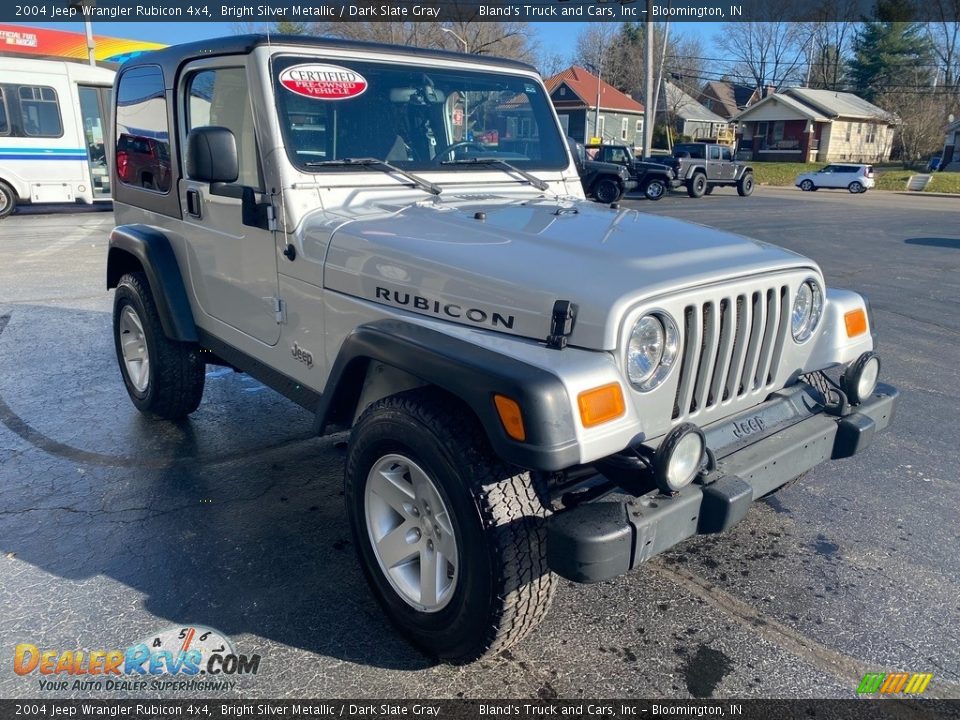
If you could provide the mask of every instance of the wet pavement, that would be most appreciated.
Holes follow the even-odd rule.
[[[262,656],[257,675],[231,675],[225,697],[851,697],[865,672],[932,672],[928,695],[960,698],[960,546],[957,423],[960,392],[960,199],[881,194],[804,193],[761,189],[749,200],[723,189],[697,202],[675,195],[656,203],[627,200],[627,205],[744,233],[803,252],[821,263],[830,284],[868,293],[881,331],[882,377],[903,391],[895,426],[859,457],[824,466],[768,503],[756,503],[745,521],[724,536],[695,538],[629,576],[590,587],[562,582],[542,631],[500,657],[467,667],[434,666],[395,634],[370,596],[356,562],[342,505],[343,435],[312,438],[310,415],[246,376],[211,367],[203,403],[190,420],[179,424],[147,421],[129,404],[117,369],[110,329],[111,294],[103,290],[109,212],[18,213],[0,223],[0,697],[126,696],[128,691],[40,690],[37,674],[21,677],[12,672],[13,647],[22,642],[57,650],[123,649],[170,627],[210,626],[230,637],[239,653]],[[215,692],[150,691],[136,695],[201,697]]]

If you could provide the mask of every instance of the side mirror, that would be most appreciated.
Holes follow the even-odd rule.
[[[239,164],[235,137],[231,130],[217,126],[197,127],[190,131],[187,138],[186,161],[186,172],[190,179],[211,183],[232,183],[237,180],[239,173]]]

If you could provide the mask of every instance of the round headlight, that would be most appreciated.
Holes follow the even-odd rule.
[[[669,372],[678,354],[678,335],[676,327],[668,316],[658,313],[651,313],[640,318],[633,327],[628,344],[626,361],[628,377],[633,385],[643,391],[650,390],[659,385]]]
[[[854,404],[859,404],[870,397],[874,392],[878,379],[880,367],[879,357],[874,352],[868,352],[863,354],[846,369],[841,378],[841,386],[849,401]]]
[[[664,492],[671,493],[678,491],[694,480],[701,466],[705,447],[705,441],[702,431],[691,423],[685,423],[673,429],[665,438],[655,453],[654,468],[656,485]]]
[[[793,338],[797,342],[803,342],[809,339],[818,326],[823,313],[823,293],[818,283],[811,279],[805,281],[799,288],[795,297],[791,315],[791,329]]]

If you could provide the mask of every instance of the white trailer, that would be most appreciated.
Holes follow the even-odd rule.
[[[9,215],[18,203],[49,203],[106,201],[110,199],[110,176],[107,168],[104,138],[115,71],[66,61],[0,57],[0,218]]]

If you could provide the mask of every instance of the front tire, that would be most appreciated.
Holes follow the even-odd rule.
[[[694,174],[687,184],[687,189],[689,197],[694,198],[700,198],[705,194],[707,186],[707,179],[705,174],[699,172]]]
[[[593,193],[596,201],[607,204],[615,202],[620,199],[622,193],[622,189],[618,183],[611,179],[603,178],[595,184]]]
[[[364,573],[379,604],[404,636],[432,656],[460,664],[508,648],[537,626],[548,610],[555,581],[546,564],[544,521],[548,505],[544,479],[507,464],[496,457],[477,419],[452,398],[434,389],[418,389],[380,400],[365,411],[352,431],[345,473],[345,499],[353,536]]]
[[[667,191],[666,183],[662,180],[655,178],[650,180],[644,185],[643,192],[644,196],[649,200],[653,201],[657,201],[663,198]]]
[[[737,184],[737,192],[742,197],[748,197],[754,192],[754,178],[752,173],[745,173],[740,179]]]
[[[115,291],[113,321],[116,354],[125,385],[132,402],[144,414],[163,419],[172,420],[182,418],[196,410],[202,398],[205,380],[205,366],[195,345],[171,340],[164,334],[157,309],[146,277],[142,272],[125,274],[120,280]]]
[[[14,212],[17,202],[17,195],[13,188],[5,182],[0,181],[0,219],[7,217]]]
[[[803,191],[808,192],[814,190],[814,185],[812,181],[808,179],[806,179],[801,182],[799,187]]]

